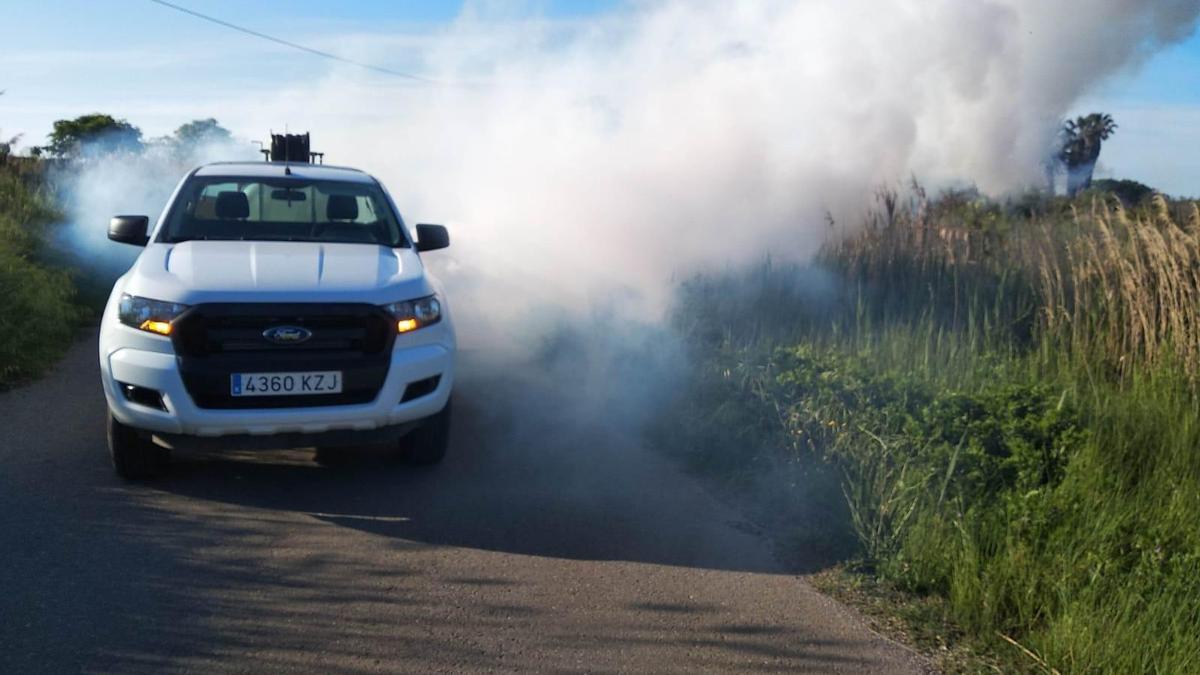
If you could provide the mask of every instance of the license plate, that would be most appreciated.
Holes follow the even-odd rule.
[[[331,394],[342,393],[342,371],[322,371],[317,372],[251,373],[236,373],[231,375],[231,395],[235,397],[252,396],[269,396]]]

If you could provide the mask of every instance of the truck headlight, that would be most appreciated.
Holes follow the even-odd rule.
[[[171,321],[188,308],[186,305],[144,298],[127,294],[123,294],[119,303],[118,316],[121,323],[142,330],[162,335],[169,335],[171,331]]]
[[[427,297],[414,300],[394,303],[384,306],[385,310],[392,314],[396,321],[397,332],[402,334],[437,323],[441,318],[441,307],[436,295],[432,295]]]

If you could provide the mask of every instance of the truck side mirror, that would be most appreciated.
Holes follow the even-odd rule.
[[[121,215],[113,217],[110,221],[108,229],[108,238],[113,241],[138,246],[146,246],[148,242],[148,217],[136,215]]]
[[[447,248],[450,244],[448,232],[444,226],[431,224],[417,224],[416,228],[418,241],[416,245],[417,251],[429,251]]]

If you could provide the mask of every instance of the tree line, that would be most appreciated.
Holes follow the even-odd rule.
[[[125,120],[101,113],[93,113],[70,119],[58,120],[54,122],[46,145],[31,148],[30,153],[35,156],[47,156],[66,159],[73,159],[91,155],[115,152],[142,152],[150,145],[162,145],[181,152],[188,152],[202,146],[234,143],[232,133],[212,118],[194,120],[178,127],[170,136],[145,141],[141,129]]]

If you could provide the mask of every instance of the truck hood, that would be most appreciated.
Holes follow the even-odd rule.
[[[140,256],[127,279],[125,292],[185,304],[205,302],[291,302],[322,301],[386,303],[426,295],[433,292],[418,255],[411,249],[398,249],[366,244],[230,241],[191,241],[178,244],[151,244]]]

